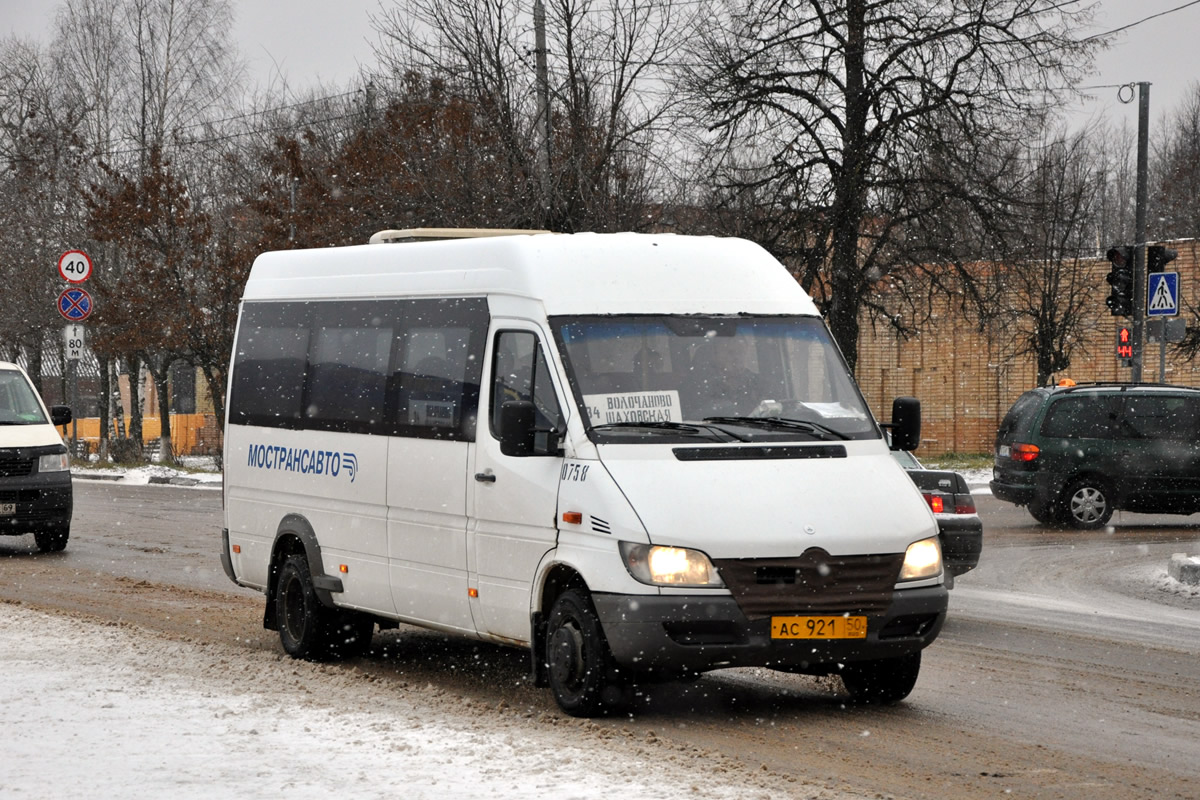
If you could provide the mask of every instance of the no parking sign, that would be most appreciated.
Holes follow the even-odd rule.
[[[71,322],[80,322],[86,319],[91,313],[93,309],[92,299],[89,293],[79,288],[68,288],[59,295],[57,306],[60,315]]]

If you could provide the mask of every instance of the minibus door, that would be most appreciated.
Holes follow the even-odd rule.
[[[475,622],[482,632],[526,643],[530,635],[530,594],[535,572],[544,555],[557,544],[557,496],[562,460],[554,447],[545,447],[528,456],[504,456],[499,439],[500,410],[505,400],[532,401],[538,430],[561,430],[562,412],[542,340],[536,330],[515,325],[494,334],[488,380],[483,391],[487,420],[478,425],[473,487],[473,507],[468,524],[468,554],[471,585],[478,593],[472,599]],[[539,433],[539,442],[547,442],[547,436]]]

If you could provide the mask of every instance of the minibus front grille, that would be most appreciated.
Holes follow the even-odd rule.
[[[0,454],[0,477],[22,477],[31,475],[33,471],[33,459],[19,457],[12,455]]]
[[[812,548],[799,557],[752,559],[715,559],[714,565],[747,619],[758,619],[777,614],[832,614],[851,613],[872,614],[885,612],[891,604],[893,591],[903,560],[903,554],[851,556],[832,556],[820,548]]]

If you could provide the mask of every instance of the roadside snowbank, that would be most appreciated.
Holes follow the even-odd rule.
[[[223,646],[170,640],[137,629],[45,614],[13,605],[0,605],[0,707],[5,711],[5,733],[0,742],[0,796],[16,798],[63,798],[72,796],[206,798],[214,797],[320,799],[336,794],[357,798],[520,798],[550,796],[560,800],[599,800],[672,797],[844,800],[853,796],[740,766],[721,756],[673,746],[654,737],[548,714],[534,719],[513,709],[485,709],[471,701],[422,690],[409,693],[405,683],[381,681],[349,668],[318,665]]]
[[[157,483],[220,489],[222,484],[222,473],[216,469],[214,459],[210,457],[183,457],[179,465],[188,469],[181,469],[161,464],[152,464],[136,467],[72,467],[72,479],[79,480],[113,481],[131,485],[142,485]]]

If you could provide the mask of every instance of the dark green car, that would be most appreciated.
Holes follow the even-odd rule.
[[[1004,417],[996,437],[992,493],[999,499],[1027,507],[1040,523],[1090,529],[1106,525],[1115,510],[1155,513],[1190,514],[1200,512],[1200,390],[1162,385],[1106,383],[1034,389],[1021,395]]]

